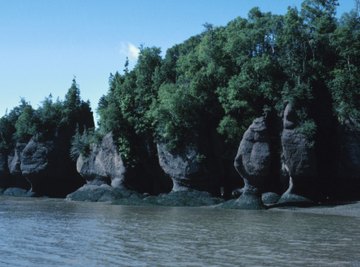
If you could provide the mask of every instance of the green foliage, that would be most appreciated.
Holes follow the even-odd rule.
[[[20,105],[16,107],[0,119],[0,151],[5,152],[6,152],[14,146],[14,138],[16,130],[15,125],[19,117],[22,113],[23,109],[29,104],[23,99],[21,99]]]
[[[64,106],[65,112],[69,114],[76,111],[76,109],[80,107],[81,103],[80,94],[80,90],[77,83],[76,82],[75,77],[72,81],[72,84],[67,93],[65,96]]]
[[[315,123],[312,119],[308,119],[304,121],[294,130],[306,136],[308,141],[307,145],[310,147],[312,147],[315,145],[315,141],[314,141],[317,130],[317,127]]]
[[[340,22],[340,24],[334,32],[331,39],[331,44],[334,50],[338,51],[338,57],[339,59],[333,71],[331,72],[332,76],[328,84],[329,85],[334,103],[334,110],[340,121],[343,121],[350,118],[358,120],[360,119],[360,43],[360,19],[354,11],[343,16]]]
[[[22,104],[23,106],[22,111],[15,124],[15,130],[16,128],[15,137],[16,139],[22,142],[27,141],[38,132],[39,126],[39,120],[35,111],[28,103],[24,103]]]
[[[313,138],[318,130],[316,107],[324,101],[329,102],[340,122],[350,117],[357,120],[360,116],[360,20],[356,11],[346,14],[338,21],[335,16],[338,3],[334,0],[304,0],[300,11],[291,7],[283,17],[263,12],[257,8],[251,9],[247,18],[236,18],[223,27],[217,27],[207,23],[203,32],[167,50],[164,59],[158,47],[140,47],[139,59],[133,70],[129,70],[126,60],[123,74],[117,73],[109,77],[109,91],[100,99],[97,111],[99,115],[99,128],[97,132],[102,135],[112,132],[122,156],[127,164],[134,165],[141,160],[141,153],[155,154],[156,142],[166,142],[170,149],[180,149],[193,144],[204,138],[219,133],[228,149],[233,149],[254,118],[268,113],[281,114],[285,102],[293,102],[296,106],[300,132]],[[55,134],[59,129],[67,129],[73,134],[78,123],[79,129],[73,140],[75,155],[86,152],[92,139],[86,129],[92,128],[90,104],[80,100],[80,90],[74,78],[64,102],[53,102],[51,97],[45,99],[42,106],[35,111],[23,103],[0,120],[0,148],[6,149],[13,139],[28,138],[41,129],[48,129],[48,135]]]
[[[65,95],[65,99],[63,103],[63,111],[62,118],[59,124],[72,136],[75,132],[76,126],[78,125],[81,132],[86,128],[93,128],[94,126],[93,118],[89,102],[82,101],[80,97],[80,90],[77,84],[75,79],[73,79],[71,87],[68,90],[67,94]]]
[[[0,118],[0,152],[5,152],[11,148],[11,142],[12,136],[15,131],[15,127],[14,126],[8,118],[8,116],[3,116],[5,117]]]
[[[123,135],[122,135],[118,138],[117,142],[118,148],[121,155],[122,159],[125,163],[127,166],[134,167],[138,161],[138,158],[133,151],[132,147],[131,138],[127,138]]]
[[[75,134],[72,138],[71,143],[70,156],[75,162],[80,155],[87,156],[90,154],[91,150],[91,144],[95,143],[99,142],[98,141],[95,134],[93,130],[87,130],[85,129],[81,134],[80,132],[78,127],[77,126]]]
[[[218,126],[217,130],[221,135],[225,137],[225,141],[230,144],[235,146],[238,141],[239,140],[240,140],[243,134],[246,130],[245,123],[241,124],[235,119],[228,115],[224,117],[223,117]]]
[[[119,150],[130,160],[136,157],[136,140],[145,140],[148,145],[159,141],[167,143],[170,149],[183,148],[217,131],[228,145],[234,146],[255,117],[270,113],[282,114],[286,101],[296,103],[299,120],[299,131],[309,136],[315,136],[317,126],[312,117],[316,112],[313,108],[331,93],[334,109],[339,117],[347,115],[357,118],[359,105],[359,33],[359,20],[357,16],[347,14],[340,22],[335,18],[337,0],[321,0],[311,1],[305,0],[300,11],[295,8],[289,8],[287,14],[280,16],[262,12],[257,8],[251,10],[247,19],[238,17],[223,27],[216,27],[208,23],[204,24],[205,31],[169,49],[162,60],[159,48],[146,48],[142,47],[138,63],[132,71],[126,70],[123,75],[117,74],[111,78],[110,91],[100,101],[98,111],[100,118],[100,130],[104,133],[112,130],[118,140]]]
[[[63,104],[60,100],[56,100],[55,103],[52,99],[52,95],[49,95],[49,97],[45,98],[41,105],[36,111],[37,115],[39,119],[39,129],[41,129],[42,130],[38,133],[42,136],[39,136],[46,139],[52,136],[56,133],[56,129],[61,125],[58,124],[62,121],[63,117]]]
[[[198,133],[198,129],[200,122],[201,102],[197,101],[196,96],[192,95],[192,92],[183,87],[177,86],[174,84],[163,84],[160,88],[158,94],[158,101],[156,106],[154,107],[152,115],[156,128],[156,132],[159,139],[167,143],[170,149],[175,149],[176,147],[183,146],[187,143],[184,142],[190,142],[195,138]]]
[[[84,132],[85,129],[90,129],[89,132],[94,127],[92,115],[89,102],[85,102],[80,99],[80,91],[74,79],[72,85],[65,97],[64,101],[57,100],[53,101],[52,96],[46,97],[37,110],[33,109],[31,105],[22,98],[20,104],[0,119],[0,151],[8,153],[11,149],[15,147],[16,142],[26,142],[35,137],[39,140],[45,141],[56,137],[60,135],[65,146],[70,145],[71,138],[77,130],[77,136],[75,139]],[[89,142],[96,141],[92,138]],[[71,152],[74,155],[75,150]],[[88,133],[83,133],[88,136]],[[77,145],[78,150],[80,145]],[[83,151],[83,148],[78,151]]]
[[[351,65],[347,67],[349,68],[335,69],[332,73],[334,78],[329,82],[330,86],[332,95],[334,102],[334,110],[340,121],[343,121],[349,118],[352,118],[358,120],[360,119],[360,69],[355,66]]]

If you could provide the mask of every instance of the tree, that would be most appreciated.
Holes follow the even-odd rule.
[[[302,9],[301,14],[304,20],[305,25],[308,32],[308,40],[312,53],[312,57],[315,64],[316,60],[321,62],[326,65],[332,65],[335,58],[333,53],[329,46],[330,33],[333,33],[336,28],[336,8],[338,5],[338,0],[305,0],[302,4]],[[322,67],[317,65],[316,68]]]
[[[5,117],[0,118],[0,152],[4,152],[8,151],[11,147],[11,145],[12,137],[16,129],[9,119],[7,115],[3,116]]]
[[[332,79],[330,79],[329,85],[334,103],[334,109],[336,114],[341,121],[351,118],[359,120],[360,118],[360,68],[360,20],[355,11],[345,14],[344,14],[340,21],[339,25],[332,36],[331,41],[332,48],[338,53],[339,59],[335,68],[332,72]]]
[[[59,127],[62,120],[63,112],[63,103],[57,99],[54,103],[51,93],[47,98],[44,99],[41,105],[37,110],[36,113],[39,119],[39,121],[41,132],[42,137],[46,139],[54,135]]]
[[[65,113],[69,114],[74,112],[78,108],[80,107],[81,103],[80,94],[80,90],[77,83],[76,82],[75,77],[72,81],[71,87],[69,89],[65,96],[64,106],[65,112]]]
[[[74,77],[71,86],[65,96],[65,99],[63,103],[64,110],[63,111],[62,119],[61,123],[63,127],[62,128],[70,134],[73,135],[77,126],[79,127],[79,131],[82,133],[85,128],[89,129],[94,127],[93,117],[89,101],[85,102],[86,101],[81,100],[79,87]]]
[[[138,61],[132,73],[125,77],[124,83],[118,84],[117,91],[119,96],[120,106],[125,119],[130,123],[135,130],[137,134],[151,136],[151,122],[148,114],[152,104],[156,97],[157,93],[157,88],[154,87],[153,82],[155,70],[162,65],[161,64],[160,49],[155,47],[147,48],[141,47]]]
[[[23,109],[15,124],[15,130],[16,128],[15,137],[16,139],[21,142],[27,141],[38,132],[39,128],[39,125],[38,118],[36,115],[35,110],[30,106],[32,105],[27,104]]]

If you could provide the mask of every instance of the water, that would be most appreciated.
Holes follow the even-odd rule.
[[[68,202],[63,200],[49,199],[18,198],[0,197],[0,266],[360,266],[360,218],[304,214],[287,211],[247,211],[200,208],[117,206],[98,203]]]

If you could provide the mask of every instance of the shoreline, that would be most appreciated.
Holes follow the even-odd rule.
[[[324,215],[329,215],[342,216],[360,218],[360,201],[354,201],[352,202],[341,203],[331,204],[323,204],[316,206],[302,207],[290,206],[276,207],[270,208],[267,210],[280,211],[287,211],[291,212],[311,214]]]
[[[186,196],[184,200],[183,196],[179,198],[175,196],[175,198],[167,199],[167,195],[161,202],[162,198],[150,197],[143,199],[137,199],[132,197],[121,199],[109,199],[101,201],[74,200],[58,198],[67,201],[91,203],[106,203],[110,205],[140,206],[151,206],[184,207],[199,207],[241,210],[247,210],[245,209],[240,209],[233,206],[229,207],[226,203],[231,204],[227,201],[216,203],[216,199],[210,198],[208,200],[208,196],[202,196],[205,198],[199,203],[192,203],[193,197],[195,196]],[[353,201],[349,202],[327,203],[311,206],[300,206],[288,204],[280,206],[276,205],[266,205],[266,211],[278,211],[310,214],[351,217],[360,218],[360,201]],[[29,199],[29,196],[6,196],[0,194],[0,196],[22,199],[22,197]],[[45,199],[41,197],[34,197],[31,199]]]

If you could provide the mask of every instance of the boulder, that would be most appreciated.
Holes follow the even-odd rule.
[[[166,206],[185,206],[189,207],[204,206],[211,206],[216,205],[222,202],[222,199],[213,196],[209,193],[204,191],[189,190],[181,191],[173,191],[167,194],[161,194],[157,196],[149,196],[144,198],[144,202],[148,204]]]
[[[192,190],[205,191],[215,194],[217,194],[219,190],[219,184],[217,178],[210,169],[205,158],[201,156],[201,154],[195,146],[189,146],[181,151],[173,152],[169,151],[165,144],[158,144],[157,149],[160,166],[167,175],[171,177],[173,184],[172,192]]]
[[[105,184],[98,185],[90,184],[86,184],[77,190],[66,197],[67,200],[76,201],[101,202],[107,202],[112,204],[123,205],[148,205],[153,204],[143,200],[147,195],[140,194],[140,193],[123,188],[113,187],[109,185]]]
[[[299,196],[305,197],[304,199],[315,197],[317,193],[316,182],[317,176],[316,157],[315,153],[314,140],[311,139],[299,130],[299,122],[297,118],[295,110],[291,104],[289,104],[285,107],[283,122],[283,130],[281,136],[281,141],[283,161],[283,167],[287,173],[289,178],[289,186],[286,192],[281,197],[280,202],[291,201],[293,195],[294,201],[299,201]]]
[[[244,192],[241,195],[234,203],[233,209],[234,208],[240,209],[255,210],[260,210],[265,208],[261,196],[261,192],[260,194],[259,189],[248,184],[245,184],[244,188]]]
[[[265,181],[270,174],[271,157],[270,148],[270,141],[264,116],[255,119],[243,136],[234,162],[234,166],[244,181],[244,188],[242,193],[237,202],[239,208],[250,209],[258,209],[262,208],[261,194],[265,185]]]
[[[105,135],[100,144],[96,145],[92,145],[91,151],[89,155],[80,155],[77,160],[76,167],[81,176],[85,178],[87,183],[97,185],[108,184],[114,187],[118,187],[120,188],[124,186],[125,167],[117,148],[114,143],[113,138],[111,132],[110,134]]]
[[[76,201],[102,202],[111,202],[117,199],[126,198],[130,196],[130,191],[118,189],[106,184],[98,185],[90,184],[86,184],[67,196],[66,199]]]
[[[24,197],[31,197],[35,195],[32,192],[25,189],[14,187],[10,187],[5,190],[4,189],[3,195],[7,196]]]
[[[279,200],[281,196],[274,192],[267,192],[262,194],[262,200],[264,204],[269,205],[276,204]]]

